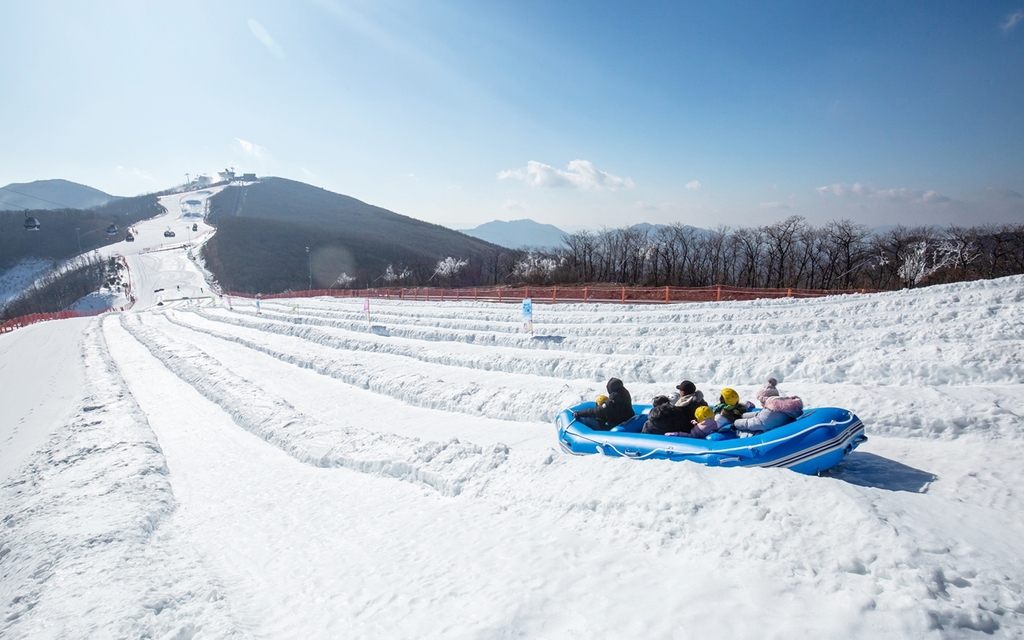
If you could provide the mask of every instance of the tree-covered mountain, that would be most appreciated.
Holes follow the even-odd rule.
[[[0,210],[23,210],[90,209],[104,205],[120,198],[88,186],[61,179],[52,179],[23,183],[12,183],[0,188]]]
[[[444,286],[493,283],[504,277],[503,260],[506,249],[442,226],[420,221],[352,198],[303,183],[281,178],[266,178],[254,184],[230,186],[211,198],[208,222],[217,226],[217,232],[204,247],[205,262],[225,290],[253,293],[347,286],[367,287]],[[438,271],[438,262],[450,257],[453,265],[465,260],[460,269]]]
[[[102,205],[87,209],[73,209],[0,211],[0,270],[5,270],[24,258],[37,258],[63,260],[124,239],[123,233],[113,236],[106,234],[108,225],[115,224],[122,230],[130,225],[163,212],[155,194],[125,198],[119,198]],[[41,227],[36,231],[25,231],[24,226],[25,215],[33,217],[39,221]]]

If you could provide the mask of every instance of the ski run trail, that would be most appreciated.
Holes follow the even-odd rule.
[[[372,300],[369,322],[360,299],[265,300],[209,299],[202,269],[180,249],[127,256],[141,301],[132,311],[91,319],[42,323],[0,337],[0,638],[955,638],[1024,636],[1024,424],[1024,276],[872,295],[674,305],[534,305],[535,337],[523,331],[518,305]],[[564,408],[595,397],[609,377],[620,377],[639,403],[690,379],[712,399],[727,385],[749,399],[770,375],[809,406],[848,407],[862,418],[870,440],[822,478],[776,469],[711,468],[692,463],[565,455],[558,450],[552,418]],[[187,213],[182,196],[169,196],[167,217]]]

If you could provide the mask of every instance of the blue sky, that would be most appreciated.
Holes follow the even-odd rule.
[[[5,7],[0,33],[0,184],[60,177],[124,196],[158,190],[225,167],[301,180],[412,216],[456,228],[525,217],[571,230],[638,222],[749,226],[801,214],[815,225],[844,217],[871,225],[1024,223],[1024,2],[784,2],[476,2],[315,0],[302,2],[55,2],[42,0]]]

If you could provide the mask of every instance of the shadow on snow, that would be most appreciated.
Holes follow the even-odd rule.
[[[926,493],[930,484],[938,479],[937,475],[911,467],[901,463],[872,453],[855,451],[850,454],[838,465],[830,471],[829,476],[855,485],[871,487],[892,491],[901,491],[919,493]]]

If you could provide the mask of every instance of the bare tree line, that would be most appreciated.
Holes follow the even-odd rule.
[[[632,227],[579,232],[563,236],[565,246],[551,251],[506,251],[494,256],[482,270],[498,284],[547,284],[617,283],[626,285],[697,287],[720,285],[760,288],[787,288],[845,290],[863,288],[885,290],[1024,273],[1024,224],[975,227],[896,227],[876,233],[864,225],[844,220],[817,227],[796,216],[760,227],[700,229],[678,223],[658,228]]]

